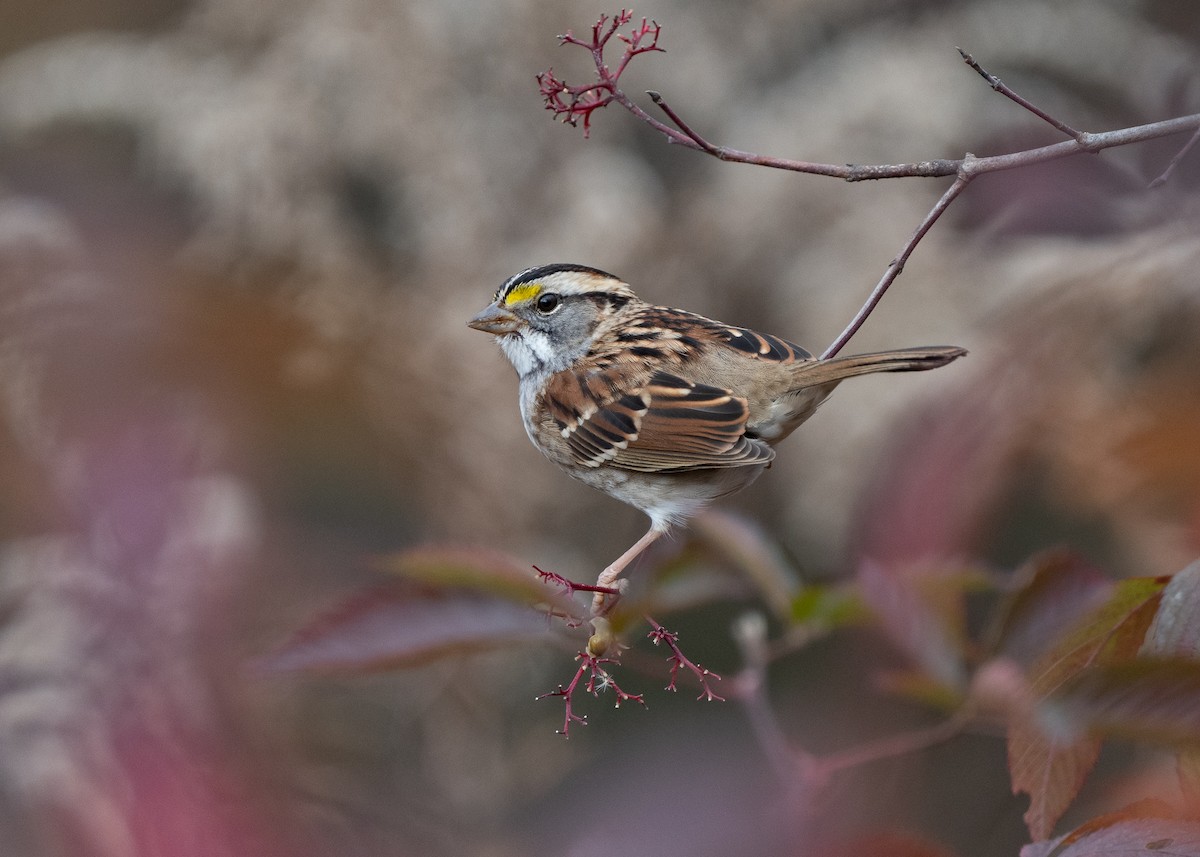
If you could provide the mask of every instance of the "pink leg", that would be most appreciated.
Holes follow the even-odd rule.
[[[597,586],[611,587],[616,583],[621,574],[627,566],[665,532],[652,526],[637,542],[604,570],[597,579]],[[593,612],[599,613],[604,605],[605,593],[596,593],[593,600]]]

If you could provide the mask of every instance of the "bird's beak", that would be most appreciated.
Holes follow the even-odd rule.
[[[499,336],[511,333],[517,330],[519,325],[519,319],[505,308],[495,302],[484,309],[468,322],[468,326],[477,330]]]

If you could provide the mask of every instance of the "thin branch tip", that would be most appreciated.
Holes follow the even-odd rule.
[[[764,155],[712,143],[695,131],[656,90],[645,90],[648,97],[663,113],[666,121],[651,115],[619,88],[619,79],[630,61],[643,53],[663,51],[657,44],[662,28],[655,22],[644,19],[626,34],[618,31],[632,21],[632,11],[623,10],[613,18],[603,14],[592,28],[590,42],[568,32],[561,40],[590,50],[596,75],[591,83],[571,87],[548,72],[539,77],[539,86],[547,108],[567,125],[581,125],[586,138],[594,112],[614,102],[671,142],[726,161],[836,178],[851,182],[910,177],[954,177],[954,181],[887,269],[859,313],[822,356],[828,358],[837,353],[866,319],[930,227],[970,181],[982,174],[1019,168],[1188,131],[1195,134],[1150,187],[1162,186],[1190,148],[1200,141],[1200,114],[1178,117],[1149,124],[1098,133],[1078,131],[1026,99],[981,66],[971,53],[956,45],[960,57],[988,83],[989,87],[1070,138],[1055,144],[980,158],[969,152],[959,160],[939,159],[910,163],[869,165],[819,163]],[[625,46],[618,64],[612,68],[604,62],[604,50],[614,33]]]
[[[1148,185],[1148,189],[1155,189],[1165,184],[1168,180],[1178,165],[1188,153],[1200,140],[1200,128],[1199,126],[1190,138],[1172,159],[1162,173]]]

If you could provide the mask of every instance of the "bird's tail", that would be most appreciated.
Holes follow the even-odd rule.
[[[947,346],[927,346],[831,358],[798,365],[795,378],[799,387],[834,385],[844,379],[860,375],[879,372],[923,371],[943,366],[968,353],[961,347]]]

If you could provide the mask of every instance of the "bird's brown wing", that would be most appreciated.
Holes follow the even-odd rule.
[[[789,363],[809,361],[813,356],[802,347],[779,337],[727,324],[683,310],[649,305],[643,305],[624,318],[625,328],[613,343],[611,351],[615,354],[631,348],[634,354],[645,353],[652,358],[678,361],[686,349],[704,349],[714,346],[728,348],[752,359],[772,362]]]
[[[599,372],[584,378],[568,370],[553,377],[545,390],[545,402],[577,464],[589,467],[610,466],[643,472],[680,471],[765,464],[775,456],[769,445],[745,435],[749,411],[746,400],[717,387],[694,383],[660,370],[644,382]]]

